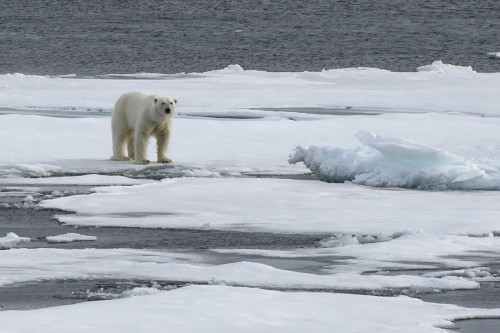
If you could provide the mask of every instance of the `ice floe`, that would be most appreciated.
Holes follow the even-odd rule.
[[[221,286],[190,286],[170,291],[150,295],[105,301],[95,303],[89,302],[75,305],[29,311],[8,311],[0,312],[0,319],[3,329],[18,333],[38,332],[45,333],[69,331],[79,333],[112,329],[124,333],[133,333],[145,330],[152,333],[159,332],[264,332],[289,333],[313,331],[318,333],[336,331],[347,333],[361,332],[410,333],[425,333],[443,331],[454,326],[452,320],[474,318],[489,318],[500,315],[499,309],[471,309],[450,305],[435,304],[405,297],[381,297],[341,294],[321,293],[285,292]]]
[[[333,184],[315,180],[308,181],[281,179],[223,178],[179,178],[155,183],[132,186],[103,187],[94,189],[95,193],[88,195],[76,195],[42,201],[39,205],[45,208],[55,208],[77,213],[57,215],[60,222],[71,225],[92,226],[114,226],[156,228],[193,228],[252,231],[365,234],[371,235],[384,234],[389,235],[414,230],[421,230],[426,233],[483,234],[500,231],[498,224],[500,213],[496,204],[500,197],[500,191],[488,192],[467,192],[449,191],[439,192],[375,189],[349,184]]]
[[[382,290],[390,288],[420,290],[433,290],[474,289],[479,287],[478,283],[465,278],[456,276],[428,277],[409,275],[386,276],[380,275],[364,275],[360,272],[352,271],[339,272],[331,275],[321,275],[297,272],[275,268],[269,265],[253,262],[234,262],[217,265],[207,265],[194,256],[184,262],[179,261],[182,255],[150,251],[85,249],[81,250],[49,249],[14,249],[9,251],[1,251],[0,258],[4,266],[0,280],[0,287],[16,283],[62,279],[142,279],[172,281],[183,283],[214,284],[255,287],[270,289],[299,290]]]
[[[46,238],[47,242],[52,243],[67,243],[77,241],[93,241],[97,239],[97,237],[95,236],[89,236],[76,233],[67,233],[65,234],[53,236],[47,236]]]

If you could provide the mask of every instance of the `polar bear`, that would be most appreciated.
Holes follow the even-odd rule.
[[[172,162],[167,155],[171,133],[172,123],[172,118],[176,108],[177,100],[159,95],[148,95],[137,92],[130,92],[121,95],[115,104],[111,119],[112,130],[113,152],[111,160],[120,161],[134,160],[139,164],[147,164],[150,162],[146,157],[147,143],[150,136],[154,136],[157,141],[157,161],[160,163],[170,163]],[[128,147],[128,156],[125,155],[125,147]]]

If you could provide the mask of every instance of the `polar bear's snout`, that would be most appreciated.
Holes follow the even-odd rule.
[[[173,106],[174,108],[174,101],[176,100],[173,101],[167,98],[165,98],[162,100],[155,99],[155,103],[157,103],[157,106],[160,112],[169,115],[172,111]]]

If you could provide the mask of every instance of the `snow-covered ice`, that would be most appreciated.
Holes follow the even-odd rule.
[[[324,262],[331,260],[332,264],[324,267],[323,271],[332,274],[347,273],[355,273],[362,274],[369,271],[410,269],[417,270],[434,270],[440,272],[446,272],[441,275],[428,275],[432,276],[451,276],[468,277],[467,275],[454,273],[454,269],[467,270],[474,269],[484,264],[480,259],[494,263],[498,260],[497,249],[500,244],[500,237],[474,237],[450,235],[428,235],[416,232],[412,234],[408,232],[405,236],[386,241],[358,244],[354,241],[339,243],[322,244],[322,247],[290,250],[233,249],[213,249],[216,253],[257,256],[264,258],[320,258]],[[475,258],[469,255],[476,254]],[[373,235],[385,237],[385,235]],[[349,237],[355,238],[355,236],[344,236]]]
[[[500,213],[495,204],[500,198],[500,192],[450,192],[403,191],[379,189],[367,189],[349,184],[330,184],[323,182],[280,179],[222,178],[181,178],[130,187],[105,187],[94,189],[95,193],[88,195],[78,195],[42,201],[40,207],[53,208],[76,212],[72,214],[58,215],[59,221],[70,225],[181,228],[200,228],[208,223],[210,228],[216,229],[258,231],[320,233],[348,233],[391,234],[407,230],[422,230],[427,233],[484,234],[500,231],[498,224]],[[140,216],[133,215],[140,212]]]
[[[373,68],[332,69],[319,72],[277,73],[247,70],[237,65],[204,73],[110,75],[92,79],[67,76],[57,78],[17,74],[0,76],[0,186],[113,185],[93,189],[91,194],[45,200],[39,205],[75,212],[57,216],[60,222],[77,226],[119,226],[149,228],[213,229],[283,233],[318,233],[326,236],[316,247],[284,250],[242,249],[213,249],[202,254],[128,249],[12,249],[0,252],[0,286],[6,288],[15,283],[62,279],[152,279],[208,284],[164,292],[154,288],[133,290],[122,295],[136,297],[24,312],[0,311],[2,328],[15,332],[91,331],[107,330],[138,332],[138,321],[147,332],[164,331],[329,331],[334,327],[340,331],[433,332],[436,326],[449,326],[452,319],[499,315],[498,310],[480,310],[425,303],[414,299],[298,292],[290,293],[260,289],[341,290],[367,290],[391,288],[438,289],[478,289],[481,279],[498,279],[498,275],[469,254],[494,260],[499,253],[499,181],[500,73],[475,73],[472,68],[435,62],[412,73],[399,73]],[[117,97],[126,91],[165,92],[179,100],[170,153],[175,164],[140,166],[130,162],[110,162],[111,142],[109,114]],[[246,261],[251,255],[263,258],[322,258],[321,275],[281,269],[272,265]],[[430,269],[419,275],[366,273],[386,269]],[[210,257],[227,254],[242,260],[212,265]],[[273,179],[297,177],[312,170],[319,179]],[[175,178],[161,181],[147,181],[142,178],[151,174]],[[154,144],[149,145],[148,155],[154,155]],[[20,240],[12,236],[4,244]]]
[[[42,333],[70,331],[75,332],[106,331],[110,329],[124,333],[147,332],[252,332],[329,332],[333,329],[348,333],[353,332],[403,332],[412,333],[435,332],[447,332],[443,328],[453,328],[452,320],[476,317],[482,318],[500,315],[499,310],[486,310],[461,308],[456,306],[427,303],[406,297],[390,298],[367,296],[320,293],[292,293],[221,286],[191,286],[170,291],[144,296],[29,311],[14,311],[0,312],[0,319],[3,329],[12,332],[24,333],[31,332],[35,326],[36,331]]]
[[[53,236],[47,236],[46,238],[47,242],[52,243],[65,243],[77,241],[93,241],[97,239],[97,237],[95,236],[89,236],[76,233],[67,233],[65,234]]]
[[[109,250],[91,249],[77,250],[56,249],[10,250],[8,256],[0,252],[0,258],[5,267],[0,278],[0,287],[15,283],[60,279],[88,279],[92,278],[123,279],[145,279],[207,284],[217,284],[266,288],[310,290],[381,290],[389,288],[423,290],[439,289],[446,290],[479,288],[477,282],[461,277],[452,276],[436,277],[425,277],[408,275],[388,276],[375,275],[371,276],[363,275],[358,272],[341,272],[337,274],[321,275],[289,271],[258,263],[248,262],[235,262],[212,266],[203,263],[202,258],[183,254],[133,250]],[[185,262],[180,261],[183,257]],[[37,264],[33,265],[35,259]]]

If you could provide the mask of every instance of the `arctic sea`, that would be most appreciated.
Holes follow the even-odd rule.
[[[137,1],[41,1],[24,0],[20,1],[3,1],[0,5],[0,73],[16,73],[47,75],[75,74],[86,75],[147,72],[154,73],[204,72],[210,70],[224,68],[230,64],[238,64],[247,69],[270,71],[311,71],[362,66],[387,69],[393,71],[414,71],[416,67],[438,60],[457,65],[470,66],[480,72],[500,72],[500,62],[489,58],[487,53],[500,51],[500,3],[494,0],[474,1],[425,1],[364,0],[348,1],[336,0],[290,1],[284,0],[218,1],[163,1],[159,0]]]

